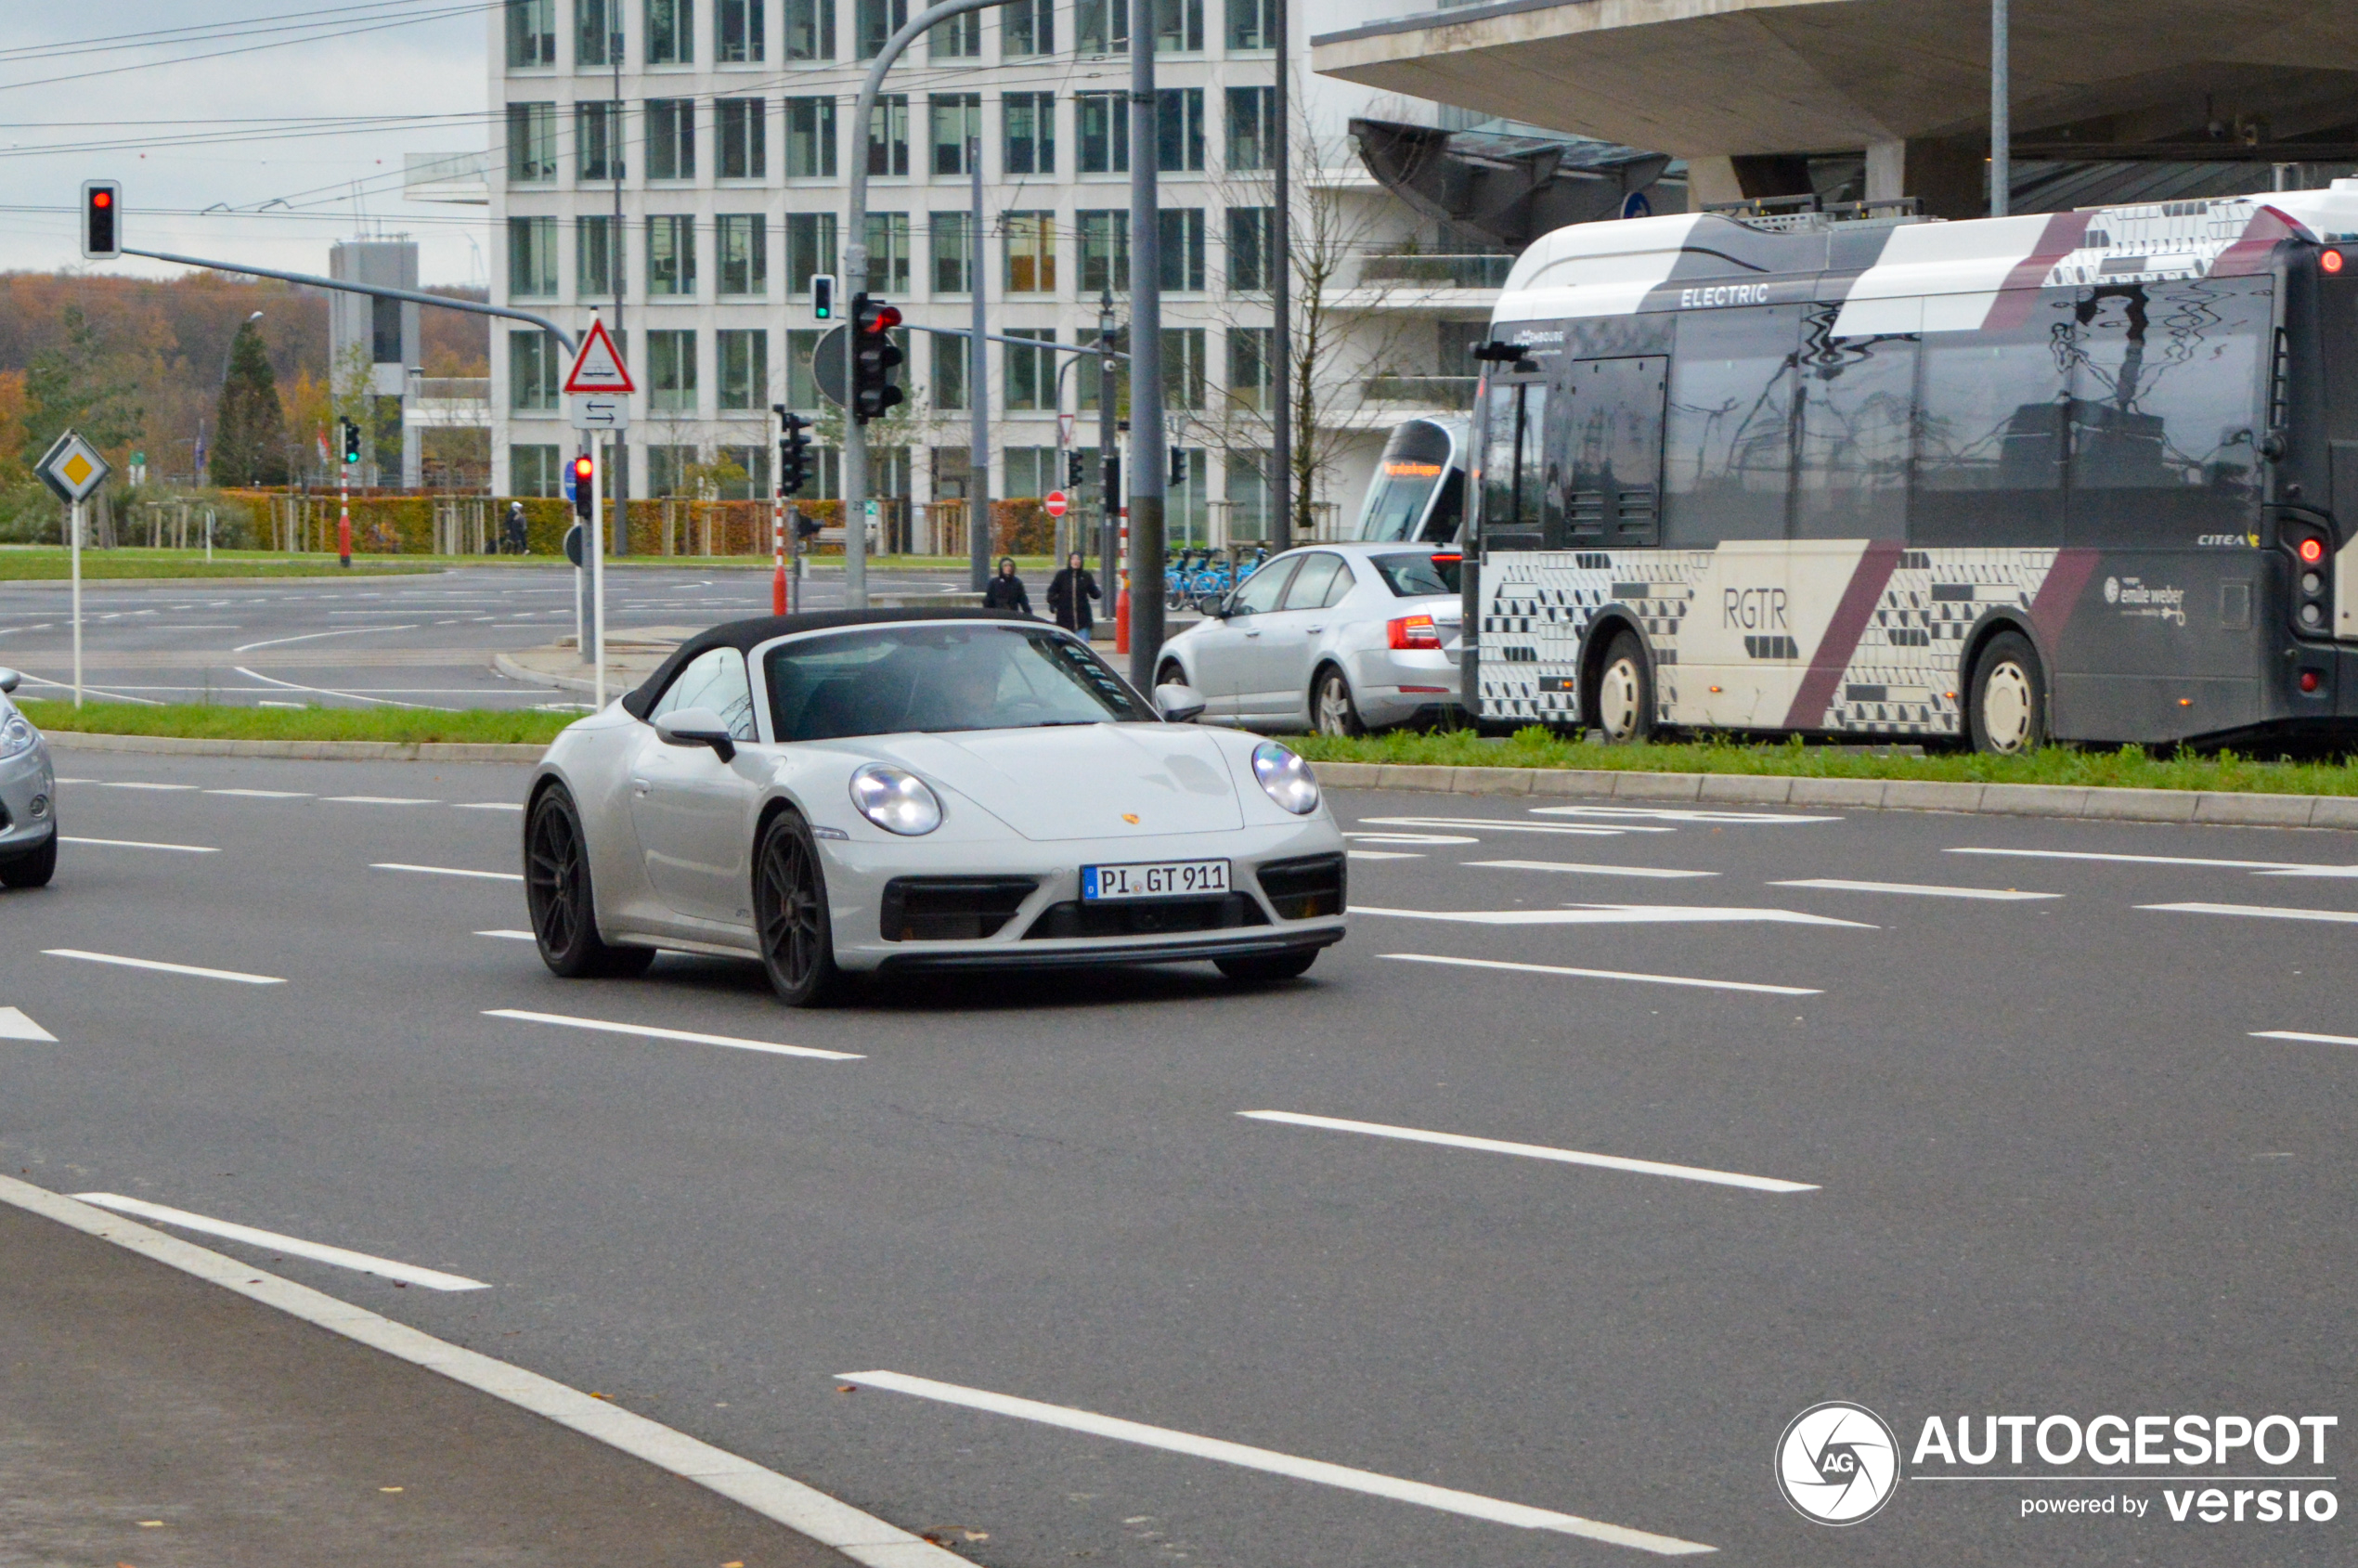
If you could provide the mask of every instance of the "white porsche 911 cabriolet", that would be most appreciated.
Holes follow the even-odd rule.
[[[1277,742],[1190,724],[1202,700],[1185,687],[1160,687],[1152,706],[1075,636],[1035,620],[980,611],[828,612],[729,623],[693,637],[635,692],[563,732],[536,771],[525,818],[524,865],[532,926],[544,962],[564,977],[642,973],[658,949],[758,957],[781,998],[797,1006],[819,1000],[844,972],[1209,961],[1243,982],[1292,978],[1344,934],[1345,847],[1307,763]]]

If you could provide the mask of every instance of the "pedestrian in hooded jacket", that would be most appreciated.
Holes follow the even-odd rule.
[[[1089,601],[1102,598],[1102,593],[1084,565],[1081,551],[1070,552],[1066,567],[1056,575],[1047,591],[1047,602],[1052,616],[1058,625],[1087,639],[1093,628],[1094,616]]]
[[[982,606],[987,609],[1011,610],[1029,616],[1032,614],[1024,584],[1016,574],[1016,564],[1013,556],[1000,558],[996,575],[989,579]]]

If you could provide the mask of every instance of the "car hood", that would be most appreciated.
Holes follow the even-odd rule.
[[[1050,841],[1237,830],[1244,822],[1234,776],[1214,735],[1186,724],[1104,724],[870,737],[861,746],[878,760],[892,762],[971,800],[1029,840]]]

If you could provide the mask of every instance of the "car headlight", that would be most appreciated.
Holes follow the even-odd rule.
[[[940,801],[925,783],[907,771],[888,765],[871,763],[861,768],[850,777],[850,793],[855,805],[868,820],[889,832],[903,836],[920,836],[936,830],[944,819]]]
[[[39,738],[36,731],[20,713],[10,712],[4,722],[0,722],[0,758],[12,758],[30,750]]]
[[[1252,753],[1252,767],[1260,784],[1272,800],[1289,812],[1305,815],[1316,810],[1320,800],[1319,787],[1308,764],[1290,749],[1276,742],[1262,742]]]

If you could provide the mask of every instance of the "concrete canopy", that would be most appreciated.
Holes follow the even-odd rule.
[[[1426,13],[1313,38],[1313,67],[1319,73],[1565,132],[1697,158],[1792,154],[1988,134],[1989,0],[1502,0],[1490,5]],[[2012,0],[2014,122],[2018,136],[2040,129],[2100,145],[2227,136],[2245,142],[2344,129],[2358,120],[2358,7],[2322,0]]]

